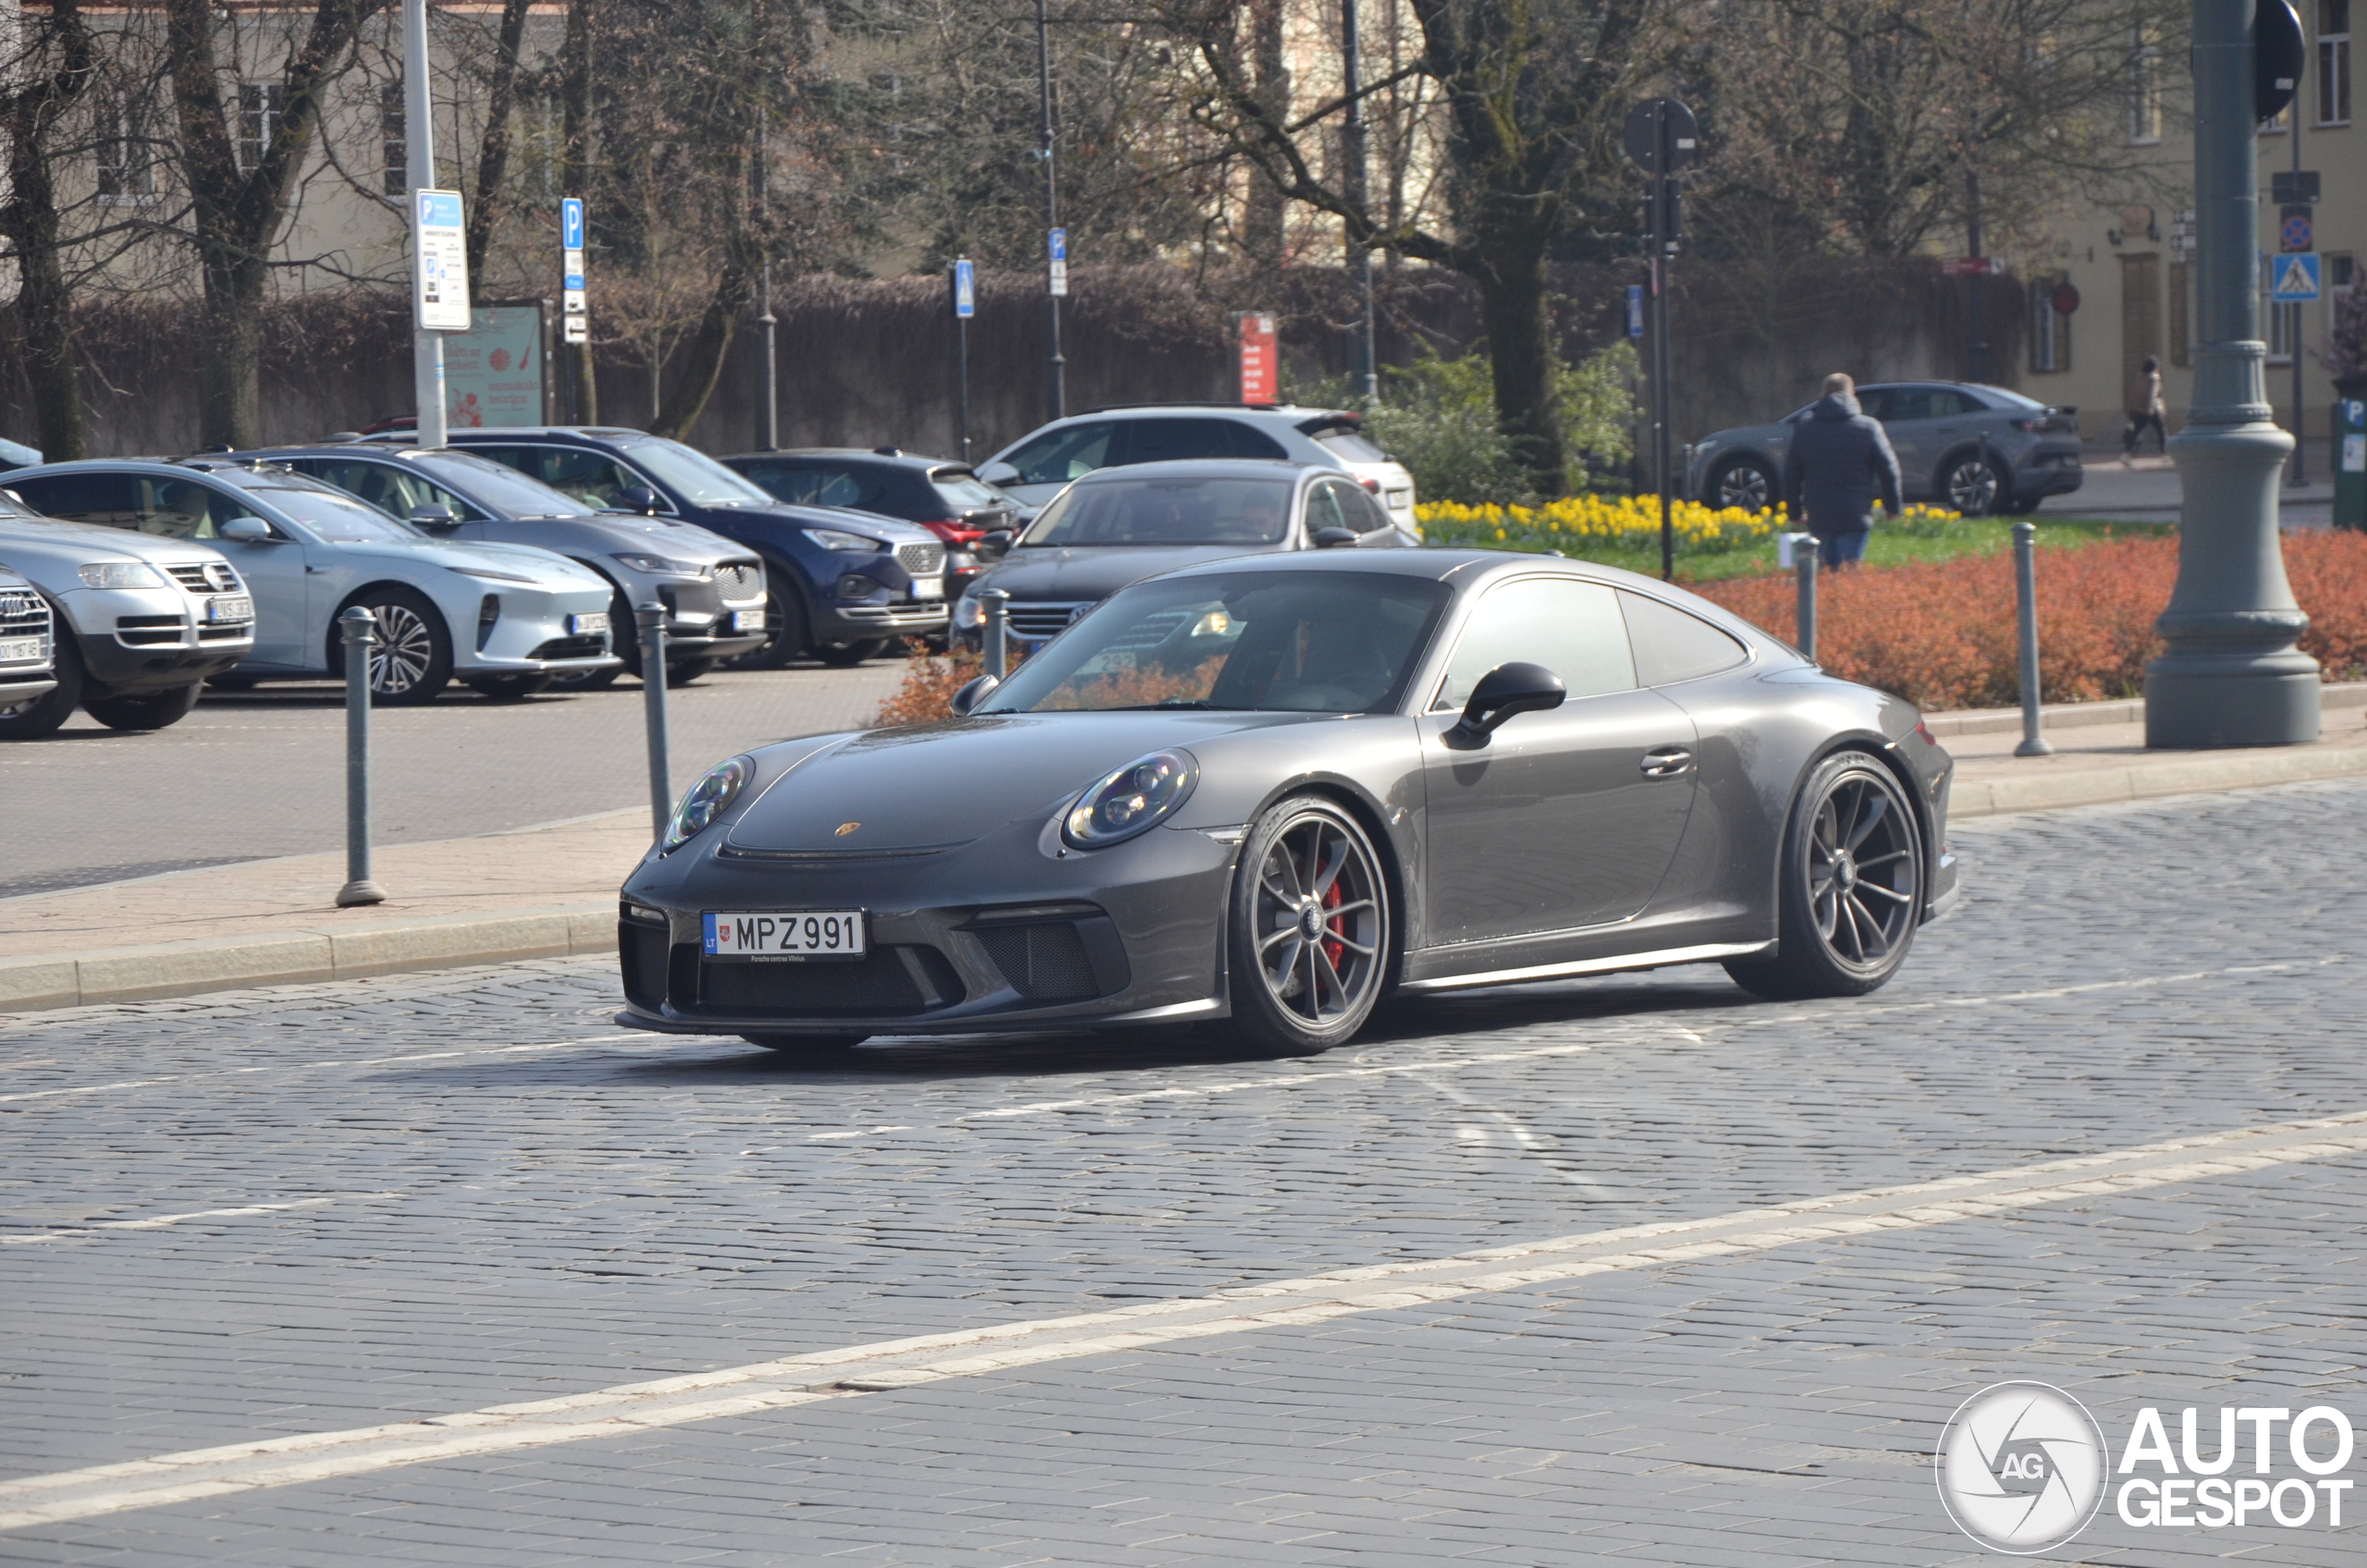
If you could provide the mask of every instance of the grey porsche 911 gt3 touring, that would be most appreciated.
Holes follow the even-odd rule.
[[[1826,675],[1785,644],[1680,589],[1587,562],[1481,551],[1329,552],[1218,561],[1137,582],[1098,606],[1001,682],[974,681],[950,721],[789,741],[722,761],[694,786],[622,891],[619,935],[627,1023],[665,1032],[737,1035],[785,1052],[823,1058],[873,1035],[1024,1032],[1220,1020],[1273,1053],[1313,1053],[1351,1039],[1386,996],[1712,961],[1765,998],[1861,995],[1884,984],[1958,889],[1945,827],[1951,760],[1906,701]],[[958,780],[966,809],[949,818],[946,781]]]

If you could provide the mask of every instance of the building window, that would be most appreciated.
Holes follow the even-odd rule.
[[[2291,364],[2296,341],[2299,336],[2300,305],[2275,302],[2270,294],[2271,285],[2264,267],[2261,297],[2263,320],[2267,342],[2267,362],[2273,364]]]
[[[404,84],[398,81],[381,87],[379,117],[384,172],[383,188],[386,195],[406,196],[409,189],[407,128]]]
[[[260,165],[277,135],[284,114],[286,88],[282,83],[248,82],[240,84],[237,153],[241,172],[251,172]]]
[[[156,203],[154,164],[151,158],[140,104],[126,96],[110,94],[100,99],[97,129],[97,196],[102,206],[145,206]]]
[[[2030,368],[2035,373],[2061,373],[2070,369],[2071,339],[2071,316],[2056,307],[2056,295],[2067,282],[2067,277],[2060,274],[2035,278],[2030,287],[2030,319],[2031,323]]]
[[[2182,261],[2172,261],[2167,269],[2168,344],[2171,364],[2183,368],[2190,364],[2189,264]]]
[[[2351,73],[2349,29],[2349,0],[2317,0],[2315,49],[2317,123],[2321,125],[2347,125],[2351,119]]]
[[[2151,144],[2160,141],[2162,118],[2162,77],[2160,53],[2151,31],[2140,25],[2132,31],[2128,70],[2128,141],[2135,144]]]

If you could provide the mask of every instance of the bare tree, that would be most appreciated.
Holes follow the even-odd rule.
[[[41,445],[52,461],[85,456],[84,420],[72,336],[72,301],[66,251],[67,243],[54,165],[67,114],[85,93],[98,70],[94,41],[76,0],[54,0],[48,18],[29,37],[19,37],[0,113],[7,136],[8,196],[0,205],[0,236],[6,236],[19,276],[18,311]]]

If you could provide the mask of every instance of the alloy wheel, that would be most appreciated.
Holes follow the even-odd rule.
[[[1986,459],[1976,456],[1962,459],[1951,468],[1944,485],[1952,508],[1968,517],[1986,516],[1994,508],[2000,487],[1997,474]]]
[[[1259,870],[1255,898],[1254,950],[1264,985],[1275,1004],[1310,1029],[1325,1028],[1361,1009],[1380,984],[1385,919],[1379,870],[1367,847],[1330,815],[1310,812],[1274,835]]]
[[[1721,508],[1736,508],[1755,512],[1768,510],[1772,501],[1768,475],[1757,466],[1746,463],[1734,466],[1721,473],[1716,487],[1716,499]]]
[[[1862,768],[1854,768],[1836,778],[1817,807],[1810,829],[1806,865],[1809,905],[1820,939],[1833,959],[1845,967],[1858,972],[1880,968],[1912,934],[1919,906],[1916,823],[1891,779]]]
[[[400,696],[423,682],[435,654],[434,632],[422,617],[405,605],[389,603],[370,606],[376,620],[379,643],[371,652],[370,688],[374,696],[385,698]]]

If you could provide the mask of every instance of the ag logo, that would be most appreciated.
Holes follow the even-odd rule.
[[[1985,1388],[1959,1407],[1944,1430],[1936,1457],[1936,1478],[1942,1500],[1952,1520],[1971,1538],[1994,1550],[2018,1556],[2042,1552],[2071,1539],[2089,1525],[2103,1501],[2108,1461],[2101,1430],[2088,1412],[2073,1397],[2043,1383],[2015,1381]]]

